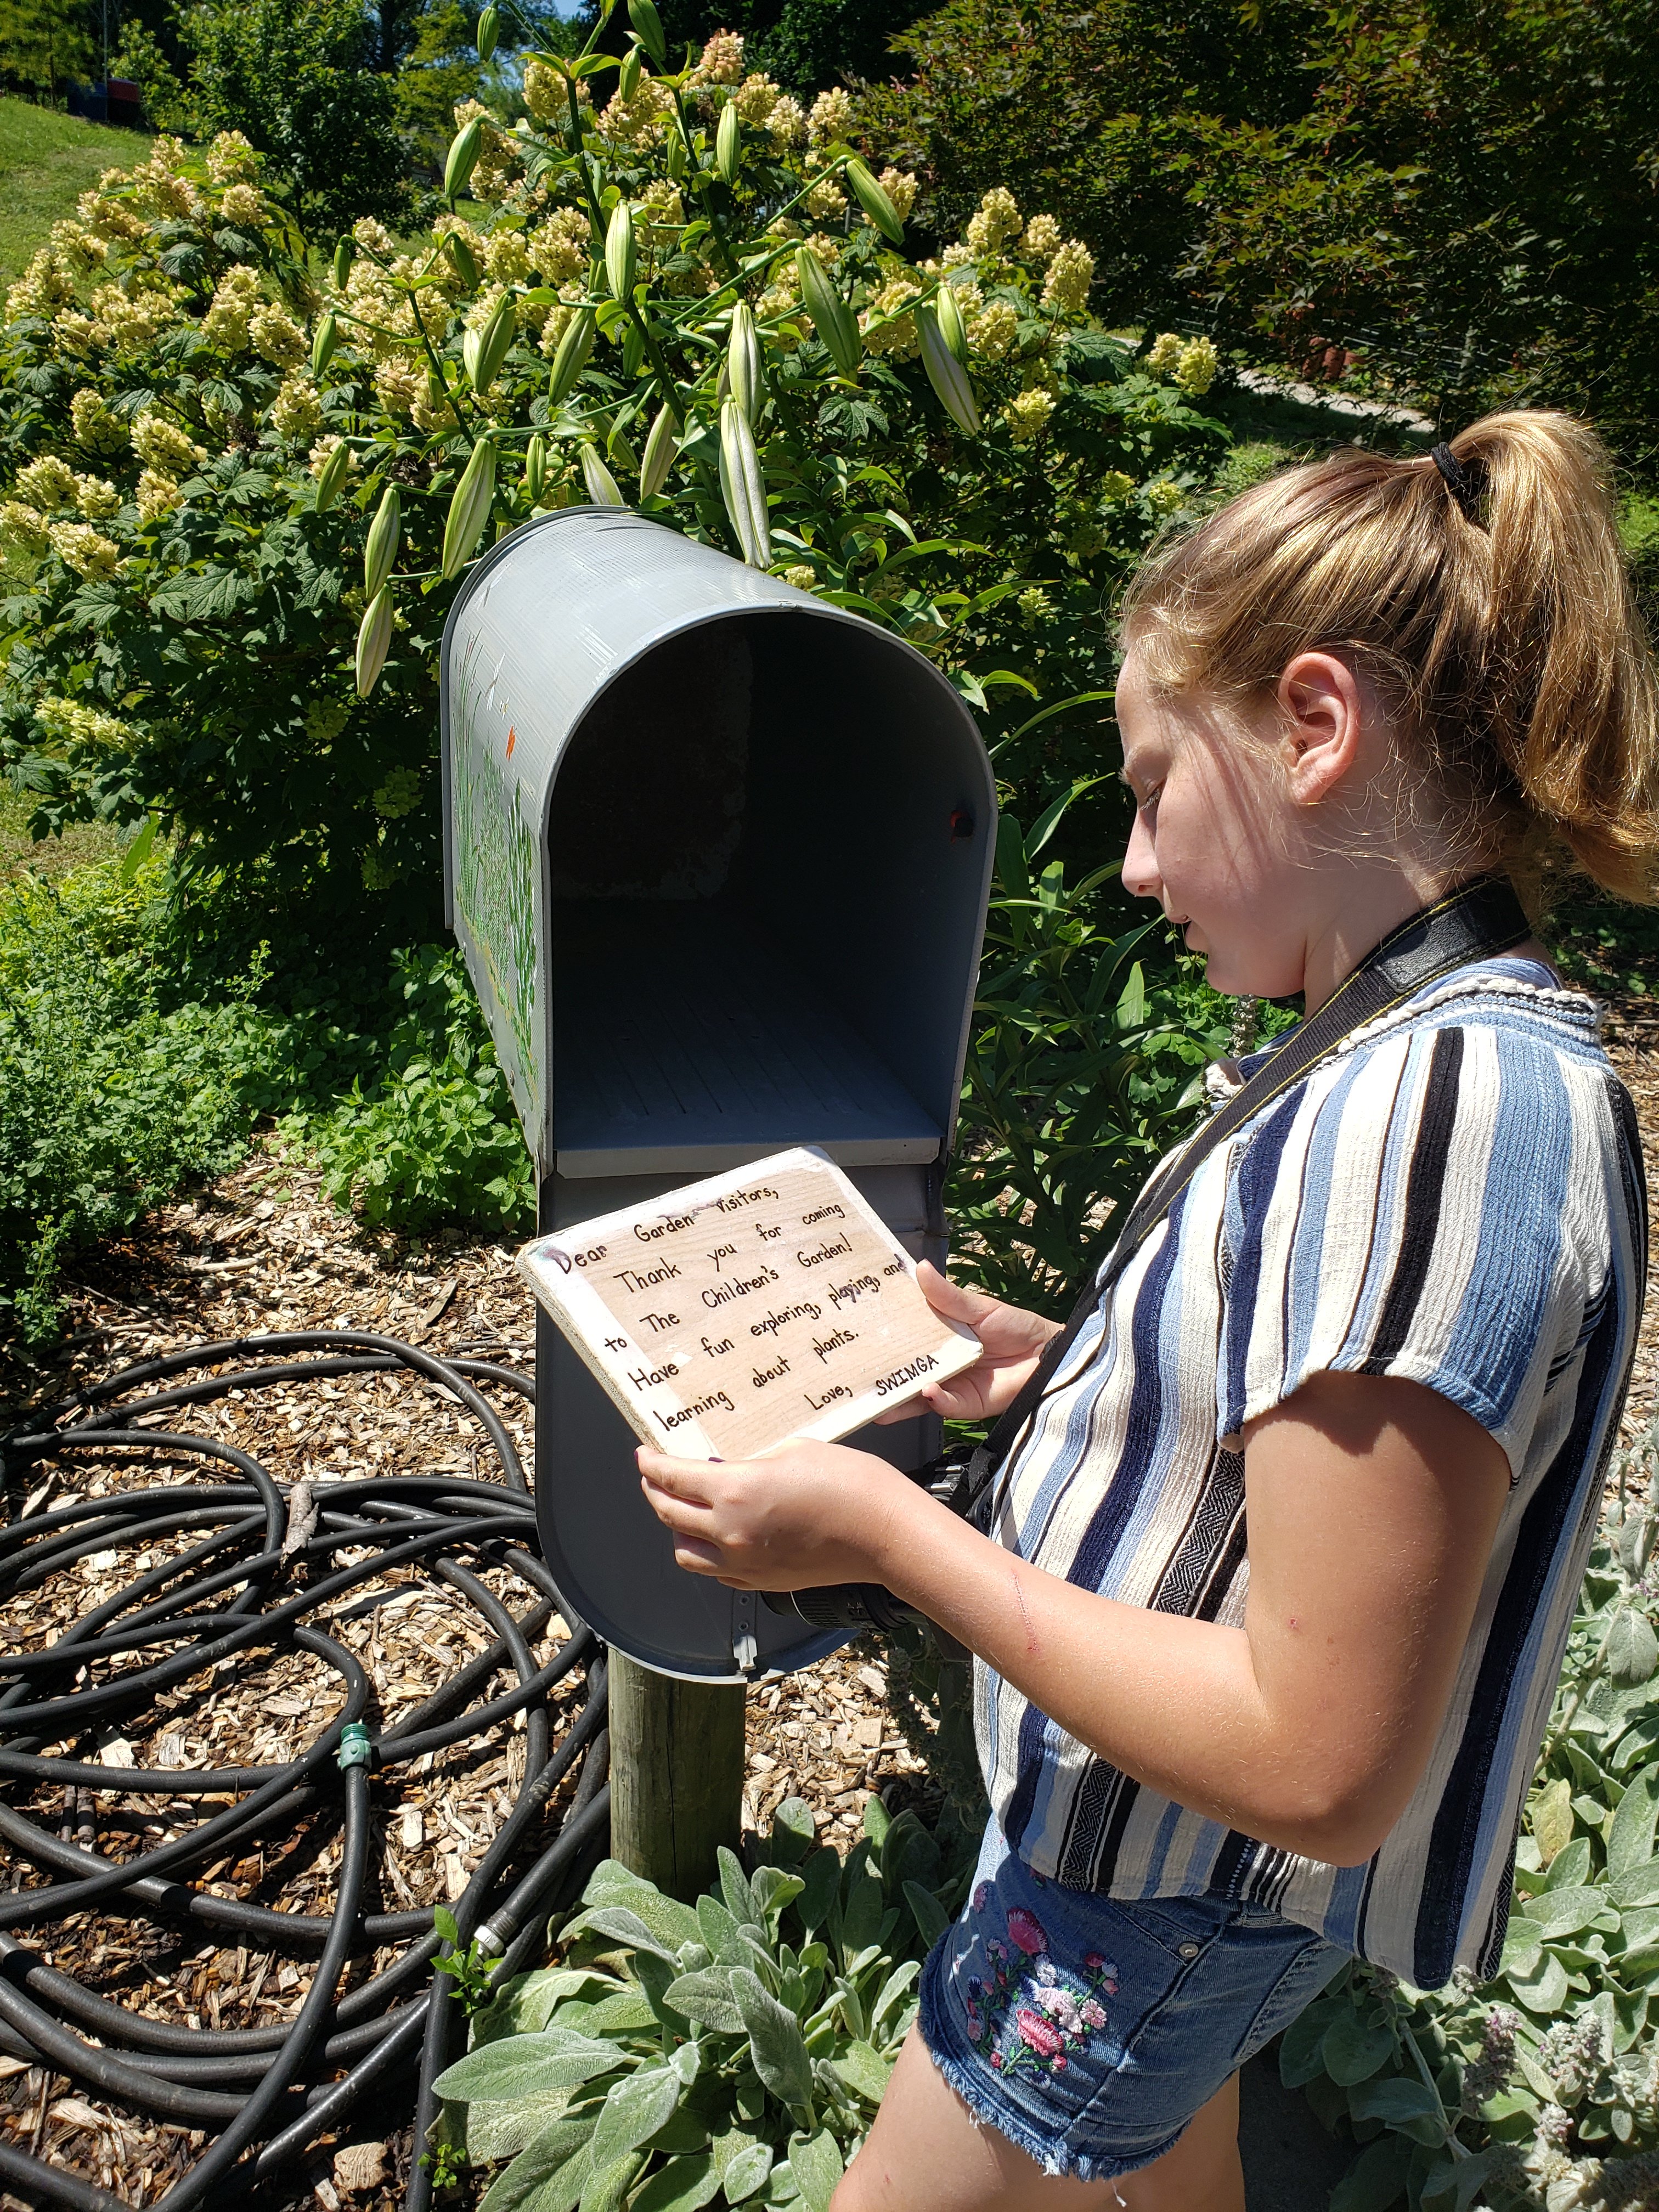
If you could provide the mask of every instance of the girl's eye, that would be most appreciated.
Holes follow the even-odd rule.
[[[1150,821],[1156,818],[1162,787],[1158,787],[1150,791],[1140,803],[1139,811]]]

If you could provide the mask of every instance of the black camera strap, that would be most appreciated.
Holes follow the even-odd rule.
[[[1399,1006],[1426,985],[1468,963],[1505,951],[1532,936],[1532,928],[1507,879],[1489,876],[1471,883],[1407,920],[1379,944],[1315,1013],[1270,1048],[1267,1060],[1154,1175],[1131,1208],[1103,1267],[1086,1284],[1061,1332],[1048,1343],[1031,1376],[949,1487],[952,1506],[982,1526],[998,1474],[1023,1439],[1049,1390],[1052,1379],[1090,1317],[1107,1297],[1146,1236],[1164,1219],[1210,1156],[1273,1100],[1288,1091],[1360,1028]]]

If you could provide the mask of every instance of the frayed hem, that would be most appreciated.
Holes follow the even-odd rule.
[[[1152,2151],[1128,2159],[1115,2159],[1056,2147],[1052,2138],[1041,2137],[983,2097],[978,2075],[953,2056],[938,2050],[928,2033],[925,2016],[918,2021],[923,2045],[940,2076],[962,2102],[974,2127],[995,2130],[1051,2177],[1073,2179],[1086,2183],[1109,2182],[1139,2172],[1166,2154],[1187,2131],[1184,2126]]]

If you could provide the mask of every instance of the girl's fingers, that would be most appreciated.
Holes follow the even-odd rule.
[[[705,1530],[713,1520],[713,1508],[708,1502],[683,1498],[642,1474],[641,1486],[656,1516],[674,1533]]]
[[[677,1535],[673,1556],[677,1565],[691,1573],[718,1577],[724,1565],[722,1555],[716,1546],[690,1536]]]
[[[653,1486],[669,1494],[703,1504],[708,1503],[708,1484],[710,1462],[681,1460],[658,1452],[645,1445],[636,1449],[636,1462],[643,1477]]]

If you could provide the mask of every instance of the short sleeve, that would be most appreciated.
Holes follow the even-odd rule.
[[[1234,1436],[1322,1370],[1395,1376],[1430,1387],[1470,1414],[1501,1443],[1518,1474],[1547,1391],[1582,1335],[1589,1284],[1605,1284],[1610,1238],[1592,1091],[1571,1082],[1558,1054],[1536,1039],[1480,1024],[1406,1029],[1328,1065],[1250,1132],[1231,1180],[1224,1231],[1224,1303],[1218,1381],[1218,1436]]]

